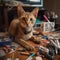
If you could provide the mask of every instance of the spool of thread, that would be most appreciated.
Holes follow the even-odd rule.
[[[21,55],[30,55],[30,53],[26,52],[20,52]]]
[[[13,60],[11,58],[7,58],[7,60]]]
[[[17,60],[21,60],[18,58],[14,59]]]
[[[42,57],[38,56],[37,55],[36,60],[42,60]]]
[[[20,48],[16,51],[21,52],[25,52],[27,50],[24,48]]]

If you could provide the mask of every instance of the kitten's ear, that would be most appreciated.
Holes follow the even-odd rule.
[[[22,6],[19,4],[17,7],[18,16],[20,16],[25,12]]]
[[[39,8],[34,8],[34,10],[32,12],[35,17],[36,18],[38,14]]]

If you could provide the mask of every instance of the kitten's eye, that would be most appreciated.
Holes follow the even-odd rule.
[[[33,21],[32,17],[31,19],[30,17],[30,21]]]
[[[26,20],[25,17],[22,17],[22,20]]]

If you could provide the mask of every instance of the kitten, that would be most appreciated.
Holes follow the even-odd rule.
[[[17,8],[18,14],[18,19],[16,19],[12,20],[12,21],[9,28],[9,34],[15,37],[15,41],[19,43],[20,41],[19,42],[20,39],[27,40],[31,38],[32,38],[33,42],[34,41],[33,34],[33,27],[36,21],[37,16],[39,9],[40,8],[36,8],[31,12],[25,12],[22,6],[20,5],[19,4]],[[40,41],[35,40],[38,42]]]

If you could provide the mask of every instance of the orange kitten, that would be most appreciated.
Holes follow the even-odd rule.
[[[23,6],[18,5],[17,9],[18,11],[18,19],[16,19],[12,20],[12,21],[9,28],[9,34],[15,37],[15,41],[18,41],[19,43],[19,39],[27,40],[31,38],[33,35],[33,27],[36,21],[37,16],[39,8],[35,8],[32,12],[25,12],[23,8],[21,7]]]

